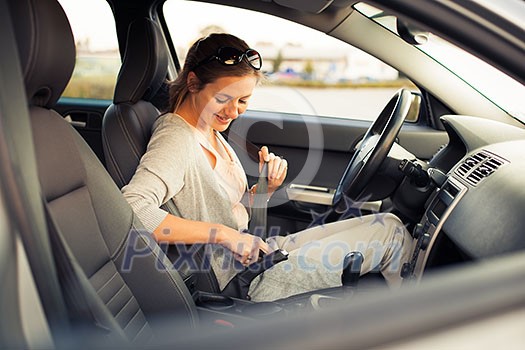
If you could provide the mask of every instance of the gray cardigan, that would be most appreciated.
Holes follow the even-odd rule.
[[[166,216],[168,212],[160,207],[168,207],[170,213],[186,219],[224,224],[237,230],[237,223],[232,213],[230,201],[225,191],[218,184],[215,174],[201,149],[199,142],[195,134],[196,130],[176,115],[170,113],[159,117],[153,127],[153,133],[146,151],[134,175],[129,184],[122,188],[122,193],[146,228],[152,231],[156,229]],[[224,264],[225,258],[224,254],[218,252],[224,249],[214,250],[212,266],[222,289],[234,274],[231,263]],[[225,261],[231,261],[230,255]]]

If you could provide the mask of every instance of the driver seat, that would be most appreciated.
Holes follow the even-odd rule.
[[[145,154],[152,132],[153,125],[161,113],[152,102],[165,82],[168,70],[168,53],[165,41],[161,32],[156,23],[147,18],[143,18],[132,22],[129,26],[123,63],[119,72],[114,94],[113,102],[105,112],[102,125],[103,148],[106,161],[106,168],[116,184],[120,189],[130,182],[140,162],[141,157]],[[190,264],[184,264],[178,269],[189,288],[216,293],[220,292],[219,285],[213,271],[205,272],[189,272]],[[199,247],[189,248],[195,255],[196,263],[201,266],[203,255],[202,249],[194,249]],[[176,261],[179,251],[168,245],[166,253],[171,261]],[[168,201],[163,207],[167,212],[176,212],[171,208],[172,202]]]
[[[161,113],[151,101],[155,96],[165,81],[168,70],[168,54],[162,33],[154,22],[147,18],[143,18],[130,24],[127,37],[123,63],[119,72],[112,103],[106,111],[103,119],[102,132],[103,148],[108,171],[120,189],[131,180],[140,161],[146,150],[152,131],[152,126]]]

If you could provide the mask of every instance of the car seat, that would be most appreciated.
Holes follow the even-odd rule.
[[[142,18],[131,23],[128,30],[123,63],[119,72],[115,89],[113,101],[104,114],[102,129],[103,147],[108,171],[119,188],[123,187],[131,180],[140,161],[145,152],[152,133],[152,127],[156,120],[162,114],[159,110],[151,101],[165,81],[168,70],[168,51],[162,34],[156,23],[147,18]],[[212,292],[219,292],[219,286],[213,271],[201,272],[189,271],[189,264],[184,264],[177,268],[190,288],[200,290]],[[198,266],[202,266],[203,252],[203,245],[192,248],[187,248],[195,252],[194,257]],[[165,250],[171,261],[176,261],[179,251],[172,246],[166,246]],[[173,203],[169,201],[162,207],[169,212],[177,212],[172,207]]]
[[[168,70],[168,54],[165,42],[161,32],[156,23],[147,18],[134,21],[129,25],[123,62],[117,78],[113,101],[104,114],[102,129],[103,147],[108,171],[120,189],[129,182],[133,176],[142,156],[145,152],[152,133],[152,127],[160,113],[151,100],[165,81]]]
[[[75,47],[72,33],[66,16],[59,4],[54,0],[11,0],[9,4],[14,26],[25,86],[42,195],[52,220],[74,258],[89,281],[94,291],[128,339],[138,343],[148,342],[155,334],[155,321],[161,315],[180,315],[181,324],[190,327],[197,326],[199,319],[195,304],[179,273],[170,268],[170,263],[157,245],[152,245],[138,220],[103,166],[86,143],[64,118],[52,109],[69,81],[75,62]],[[129,252],[142,252],[140,258],[133,259],[132,264],[125,264],[130,258]]]

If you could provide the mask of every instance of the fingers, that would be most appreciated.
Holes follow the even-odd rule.
[[[265,146],[264,146],[258,151],[259,159],[259,173],[262,171],[262,167],[265,162],[265,159],[268,155],[268,148]]]
[[[259,237],[250,234],[244,233],[240,235],[240,238],[237,242],[233,247],[231,247],[234,254],[235,259],[244,265],[248,265],[253,263],[257,261],[259,256],[259,251],[262,250],[265,254],[270,252],[271,250],[268,244]]]
[[[254,259],[250,256],[242,256],[238,254],[234,254],[234,258],[243,265],[246,266],[247,266],[255,262],[257,260],[255,259]]]
[[[268,244],[259,237],[246,233],[242,233],[239,240],[237,240],[236,244],[233,244],[228,248],[232,250],[235,259],[245,266],[247,266],[257,261],[259,257],[259,252],[261,251],[265,254],[270,254],[273,250]]]
[[[276,167],[276,162],[280,161],[280,158],[278,157],[273,153],[269,153],[268,159],[270,160],[267,162],[268,166],[268,177],[270,180],[274,171],[275,165]]]
[[[259,250],[261,250],[266,254],[267,254],[273,251],[273,250],[266,242],[261,239],[259,244],[258,249]],[[257,255],[258,253],[258,251],[257,250]]]
[[[260,170],[261,170],[263,161],[268,163],[268,175],[269,179],[275,179],[283,177],[286,171],[288,166],[288,162],[283,157],[277,156],[273,153],[269,151],[267,146],[263,146],[259,152]]]
[[[269,169],[268,174],[269,180],[271,180],[284,179],[287,171],[288,165],[288,163],[286,159],[278,157],[273,163],[270,171],[270,162],[269,165]]]
[[[253,263],[257,261],[259,256],[259,251],[261,250],[266,254],[272,251],[269,245],[259,237],[251,234],[234,230],[229,228],[225,228],[224,235],[225,239],[221,239],[218,243],[230,250],[233,254],[234,258],[245,266]]]
[[[288,162],[284,159],[277,156],[274,160],[268,163],[268,187],[269,193],[273,193],[275,191],[281,186],[285,179],[287,174]]]
[[[262,169],[262,165],[265,163],[263,162],[269,162],[270,160],[269,151],[267,146],[263,146],[258,153],[259,155],[259,173]]]

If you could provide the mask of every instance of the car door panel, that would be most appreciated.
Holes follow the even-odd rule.
[[[334,186],[338,181],[351,157],[353,148],[359,141],[370,125],[369,121],[350,120],[285,114],[248,111],[245,115],[235,121],[231,126],[239,135],[246,135],[247,139],[258,146],[267,145],[271,151],[286,158],[289,164],[288,178],[297,178],[301,170],[306,166],[314,167],[309,174],[302,175],[301,180],[313,176],[308,184],[316,186]],[[398,143],[418,158],[427,161],[440,147],[448,142],[448,137],[444,131],[437,131],[428,127],[405,123],[398,137]],[[257,172],[253,162],[249,162],[241,157],[241,161],[247,171],[249,178],[256,176]]]
[[[327,200],[337,185],[353,153],[353,149],[367,130],[371,122],[367,121],[256,111],[248,111],[230,126],[240,135],[245,135],[247,139],[258,146],[267,145],[271,152],[284,157],[288,162],[288,175],[283,187],[298,186],[314,186],[313,190],[307,191],[308,198],[320,197],[318,204],[292,200],[286,190],[277,192],[269,205],[269,226],[276,225],[281,226],[281,232],[305,228],[315,217],[316,213],[322,213],[328,210]],[[420,159],[428,160],[440,147],[449,141],[446,133],[421,125],[405,123],[398,137],[398,143]],[[250,184],[255,183],[258,172],[258,165],[243,155],[241,150],[236,149],[245,168]],[[387,186],[396,186],[388,183],[389,179],[381,176],[370,185],[377,192],[388,192]]]

